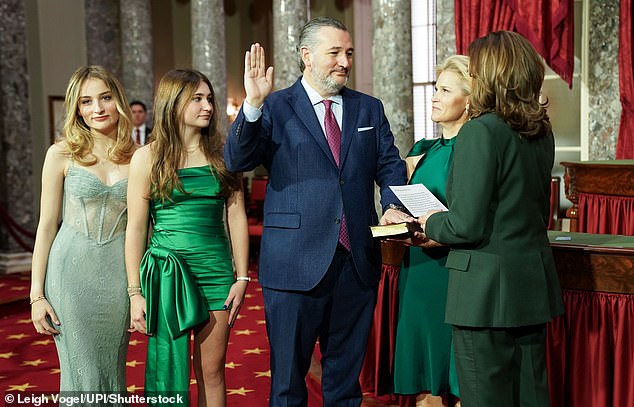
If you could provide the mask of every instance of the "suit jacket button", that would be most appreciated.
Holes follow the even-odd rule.
[[[344,185],[345,181],[342,179],[340,179],[339,183],[341,184],[339,185]]]
[[[335,220],[336,224],[340,224],[341,223],[341,219],[338,218]]]

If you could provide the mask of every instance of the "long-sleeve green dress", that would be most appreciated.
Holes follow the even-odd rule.
[[[444,266],[449,251],[448,247],[425,249],[418,247],[409,247],[406,252],[401,267],[398,284],[398,310],[394,367],[394,392],[398,394],[417,394],[423,392],[429,392],[434,395],[452,394],[459,397],[458,385],[453,358],[451,332],[451,326],[444,323],[448,278],[448,271]],[[432,140],[421,140],[414,145],[408,156],[416,156],[423,155],[411,177],[410,184],[422,183],[446,206],[445,188],[448,174],[452,163],[454,138],[446,140],[441,138]]]

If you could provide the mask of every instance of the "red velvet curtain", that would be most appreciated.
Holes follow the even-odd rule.
[[[470,42],[492,31],[505,30],[515,31],[521,34],[529,40],[551,68],[564,80],[571,86],[574,66],[574,51],[573,0],[455,0],[455,20],[457,53],[466,54]]]
[[[586,406],[599,407],[625,406],[634,407],[634,295],[617,294],[571,290],[562,290],[565,309],[565,315],[554,320],[547,325],[547,355],[548,377],[552,407]]]
[[[493,31],[504,30],[511,30],[514,26],[514,13],[507,1],[491,0],[455,0],[454,4],[454,8],[456,39],[456,48],[458,54],[467,54],[468,46],[472,41]]]
[[[398,278],[401,266],[382,264],[381,279],[378,286],[377,301],[366,351],[366,355],[360,379],[362,390],[377,395],[391,394],[392,386],[393,359],[395,344],[396,315],[398,311]]]
[[[578,193],[578,232],[597,234],[616,234],[621,235],[634,236],[634,197],[626,197],[595,194]]]
[[[634,34],[632,28],[632,0],[620,0],[619,37],[619,52],[618,56],[619,72],[619,80],[620,98],[622,109],[616,153],[616,159],[630,159],[634,158],[634,57],[632,53],[632,43],[634,40]]]
[[[398,279],[400,271],[400,266],[388,264],[383,264],[381,278],[378,288],[377,299],[371,330],[369,335],[364,364],[360,376],[360,382],[363,393],[371,395],[375,399],[387,405],[411,406],[415,405],[415,397],[391,394],[393,387],[393,360],[395,348],[395,336],[398,308]]]

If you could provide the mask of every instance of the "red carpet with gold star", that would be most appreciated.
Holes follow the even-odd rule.
[[[53,338],[37,334],[30,320],[30,307],[28,302],[29,284],[28,274],[0,275],[0,392],[4,398],[6,392],[45,393],[55,392],[59,385],[59,366]],[[270,385],[269,350],[265,329],[264,310],[260,286],[255,278],[251,282],[239,317],[231,333],[226,363],[227,406],[254,407],[267,406]],[[147,340],[144,335],[135,333],[131,337],[127,361],[127,375],[128,391],[135,394],[142,394]],[[309,406],[320,406],[319,394],[314,391],[309,391]],[[192,379],[191,394],[192,406],[196,404],[196,381]]]

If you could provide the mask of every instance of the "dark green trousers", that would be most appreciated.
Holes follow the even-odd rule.
[[[513,328],[477,328],[454,326],[452,332],[454,344],[455,358],[461,396],[461,407],[550,407],[545,358],[546,324],[532,326]]]

